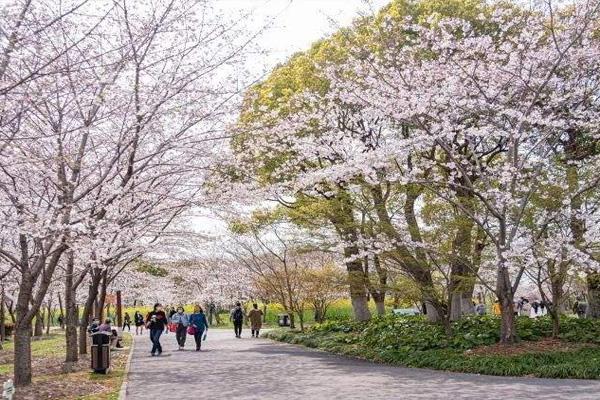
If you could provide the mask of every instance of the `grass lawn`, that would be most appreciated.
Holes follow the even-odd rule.
[[[56,399],[75,400],[116,400],[124,377],[124,372],[132,339],[129,334],[124,334],[124,350],[112,351],[111,368],[109,373],[105,375],[91,373],[89,355],[82,355],[74,373],[64,374],[61,370],[65,355],[64,334],[56,329],[50,336],[45,336],[40,340],[32,341],[33,385],[23,390],[18,393],[18,400]],[[0,352],[0,385],[8,379],[12,378],[13,368],[13,344],[9,341]]]
[[[550,339],[551,325],[549,320],[532,321],[528,319],[520,320],[521,341],[512,347],[497,344],[496,330],[498,321],[492,317],[474,318],[454,325],[454,337],[448,338],[441,328],[418,318],[386,317],[376,319],[370,323],[332,322],[314,326],[303,332],[287,330],[273,330],[263,335],[272,339],[319,349],[346,356],[364,359],[393,365],[492,375],[513,376],[531,376],[549,378],[600,379],[600,321],[570,319],[563,322],[564,330],[561,339]]]

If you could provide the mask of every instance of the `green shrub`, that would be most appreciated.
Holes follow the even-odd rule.
[[[441,325],[429,323],[423,317],[389,316],[375,318],[367,323],[360,323],[348,321],[331,321],[313,326],[305,332],[283,331],[273,331],[266,334],[271,338],[289,343],[300,344],[344,355],[397,365],[493,375],[514,376],[528,375],[549,378],[600,379],[600,347],[592,347],[566,351],[548,351],[507,356],[499,355],[480,355],[466,354],[465,349],[492,344],[498,341],[500,322],[499,318],[492,316],[474,316],[452,323],[453,336],[449,339]],[[562,322],[563,335],[564,339],[577,342],[598,343],[600,336],[600,321],[565,318]],[[552,322],[549,317],[534,319],[519,317],[516,322],[520,340],[538,340],[552,334]]]
[[[600,320],[594,319],[580,319],[578,318],[569,317],[561,319],[561,329],[560,338],[564,340],[572,342],[600,344]]]
[[[493,344],[499,342],[500,318],[493,316],[468,316],[451,323],[452,336],[448,336],[443,327],[439,324],[430,323],[421,316],[396,316],[391,314],[381,317],[377,317],[366,323],[344,320],[327,321],[321,324],[316,324],[309,328],[309,332],[330,332],[359,333],[362,342],[370,346],[381,349],[385,348],[404,349],[411,351],[421,351],[431,349],[441,349],[448,348],[460,350],[471,349],[480,346]],[[600,320],[581,319],[566,317],[561,320],[561,338],[566,341],[585,343],[595,343],[600,344]],[[552,335],[552,319],[547,316],[535,319],[525,317],[517,317],[516,322],[518,339],[526,341],[536,341]]]

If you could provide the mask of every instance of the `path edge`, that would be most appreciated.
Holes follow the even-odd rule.
[[[135,342],[135,338],[130,334],[132,337],[129,354],[126,363],[125,369],[123,375],[123,380],[119,391],[118,400],[126,400],[126,396],[129,374],[130,368],[134,352]]]

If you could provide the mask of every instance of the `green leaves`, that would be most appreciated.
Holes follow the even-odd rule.
[[[600,379],[600,348],[594,346],[565,351],[543,351],[512,355],[487,355],[469,354],[465,349],[497,343],[499,319],[492,316],[474,316],[465,318],[452,324],[454,335],[449,339],[441,326],[429,323],[421,317],[385,316],[366,323],[359,323],[348,321],[330,321],[312,326],[306,333],[295,333],[288,331],[272,331],[267,334],[272,339],[318,348],[340,354],[410,367],[428,368],[461,372],[508,376],[533,376],[550,378]],[[600,320],[565,318],[562,321],[563,339],[583,343],[600,343]],[[530,341],[548,337],[552,331],[552,321],[548,318],[532,319],[520,316],[517,322],[521,340]]]

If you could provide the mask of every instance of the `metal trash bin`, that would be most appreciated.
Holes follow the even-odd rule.
[[[111,334],[107,332],[98,332],[91,334],[92,343],[91,348],[91,368],[94,372],[99,373],[106,374],[110,367],[110,346]]]
[[[278,325],[282,327],[286,326],[290,326],[290,319],[288,314],[279,314],[278,317]]]

